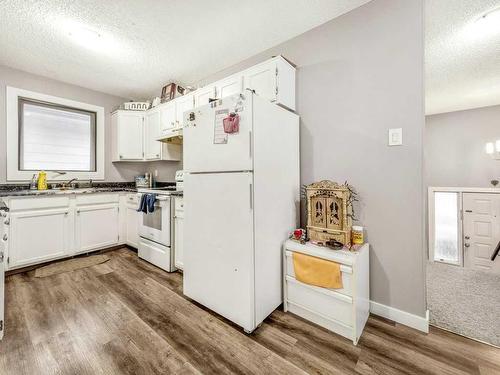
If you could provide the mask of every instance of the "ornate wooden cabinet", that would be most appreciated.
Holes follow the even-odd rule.
[[[308,236],[310,240],[321,242],[325,242],[331,240],[336,240],[346,245],[350,245],[352,221],[352,207],[350,203],[351,193],[347,184],[341,185],[332,181],[325,180],[308,185],[306,188],[307,210],[308,214],[307,225]]]

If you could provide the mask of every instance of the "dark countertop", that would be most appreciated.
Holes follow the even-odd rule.
[[[112,182],[108,183],[104,182],[105,183],[94,183],[92,187],[85,187],[70,189],[59,189],[61,188],[42,190],[29,190],[29,185],[24,185],[6,184],[0,185],[0,197],[18,197],[41,196],[66,195],[83,194],[88,194],[112,192],[128,192],[135,193],[137,190],[134,183],[130,182]],[[156,186],[168,186],[173,184],[170,182],[158,182]]]
[[[46,196],[61,195],[84,194],[89,194],[109,192],[137,192],[137,189],[133,188],[128,188],[110,187],[108,188],[79,188],[63,190],[58,189],[38,190],[16,190],[12,191],[6,190],[0,190],[0,197],[9,197],[32,196]]]

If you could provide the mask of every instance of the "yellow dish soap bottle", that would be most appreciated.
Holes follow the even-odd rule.
[[[47,176],[45,171],[40,171],[38,178],[38,190],[47,190]]]

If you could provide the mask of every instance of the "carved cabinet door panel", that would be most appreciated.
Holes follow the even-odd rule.
[[[326,199],[327,209],[327,228],[330,229],[342,230],[343,212],[342,199],[335,197],[330,197]]]
[[[319,227],[326,228],[326,199],[323,197],[311,197],[311,222],[314,227]]]

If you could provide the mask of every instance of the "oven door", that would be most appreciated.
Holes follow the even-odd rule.
[[[139,222],[139,236],[166,246],[170,246],[170,232],[171,204],[169,196],[164,196],[158,195],[155,204],[155,209],[153,213],[147,213],[149,214],[142,213]]]

